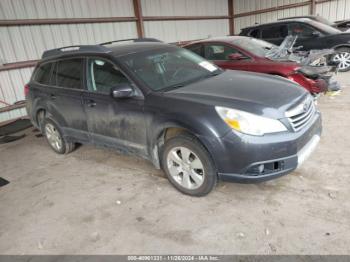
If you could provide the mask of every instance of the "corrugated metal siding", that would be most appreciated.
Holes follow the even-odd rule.
[[[4,101],[10,104],[12,104],[18,101],[24,100],[24,86],[30,78],[33,68],[24,68],[24,69],[5,71],[0,71],[0,100]],[[4,121],[21,116],[26,115],[25,109],[19,109],[17,110],[13,110],[9,112],[0,113],[0,122]],[[3,104],[0,106],[4,106]]]
[[[38,59],[44,50],[55,48],[62,46],[84,44],[93,44],[110,40],[137,37],[136,22],[124,22],[122,23],[106,23],[84,24],[54,25],[18,26],[0,27],[0,63],[9,63]],[[33,19],[56,18],[79,18],[112,17],[134,16],[132,0],[0,0],[0,19]],[[27,69],[13,70],[0,72],[0,99],[10,104],[24,99],[23,92],[23,86],[29,80],[32,69]],[[0,121],[4,121],[25,114],[25,110],[22,109],[0,114]]]
[[[100,17],[111,17],[132,16],[134,15],[132,1],[128,0],[0,0],[0,19],[33,19],[56,18],[77,18]]]
[[[145,31],[147,36],[152,37],[158,38],[164,41],[169,42],[174,42],[186,40],[192,40],[206,38],[209,36],[221,36],[229,34],[228,21],[226,20],[201,20],[197,21],[159,21],[145,22]]]
[[[211,15],[209,16],[222,15],[228,15],[228,9],[227,0],[141,0],[143,15],[146,16],[200,16]]]
[[[347,19],[350,19],[350,1],[348,0],[334,0],[334,1],[322,3],[316,5],[316,14],[320,15],[330,20],[331,21],[335,21]]]
[[[301,6],[303,7],[298,7],[277,11],[254,15],[242,17],[234,19],[235,25],[235,33],[239,34],[241,29],[245,27],[253,25],[256,23],[260,24],[275,21],[278,19],[286,17],[302,15],[309,15],[310,6]],[[235,14],[238,14],[258,10],[279,6],[297,3],[305,2],[305,0],[234,0],[234,8]]]
[[[135,22],[124,22],[122,23],[106,23],[84,24],[54,25],[17,26],[3,27],[0,28],[1,44],[1,50],[3,63],[9,63],[13,62],[37,59],[39,58],[44,50],[70,45],[87,44],[93,44],[111,40],[137,37]]]

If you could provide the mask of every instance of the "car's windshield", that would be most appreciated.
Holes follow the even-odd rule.
[[[119,58],[130,70],[150,88],[155,91],[180,87],[185,85],[220,73],[222,70],[215,65],[211,63],[199,56],[185,49],[179,48],[172,47],[159,50],[153,50],[124,56]]]
[[[269,50],[276,46],[272,44],[265,41],[253,38],[244,37],[237,39],[233,40],[233,44],[257,56],[264,57]]]
[[[327,34],[336,34],[341,33],[341,31],[331,26],[314,20],[310,20],[308,23],[321,31]]]

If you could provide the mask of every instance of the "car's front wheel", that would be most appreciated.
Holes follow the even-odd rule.
[[[332,57],[332,61],[338,64],[338,70],[341,72],[346,72],[350,70],[350,48],[343,47],[336,50],[337,53]]]
[[[70,152],[74,150],[75,146],[75,144],[71,142],[65,141],[67,140],[63,137],[59,127],[58,126],[55,122],[48,118],[47,117],[44,121],[43,126],[43,130],[48,143],[53,150],[57,153],[61,154],[65,154]]]
[[[203,196],[209,193],[214,187],[217,181],[217,174],[212,160],[208,152],[200,142],[195,138],[186,134],[181,134],[166,141],[162,151],[162,166],[169,180],[174,186],[176,188],[183,193],[194,196]]]

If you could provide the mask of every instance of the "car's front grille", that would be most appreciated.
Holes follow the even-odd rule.
[[[312,97],[308,96],[303,102],[294,108],[286,112],[286,114],[285,114],[289,121],[292,127],[295,132],[299,131],[305,127],[311,121],[312,121],[314,114],[315,116],[316,110],[315,105],[313,101]]]

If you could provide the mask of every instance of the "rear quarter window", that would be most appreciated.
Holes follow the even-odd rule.
[[[47,64],[39,65],[37,68],[34,74],[34,76],[33,80],[39,84],[48,85],[50,84],[51,74],[52,63],[45,63]]]

